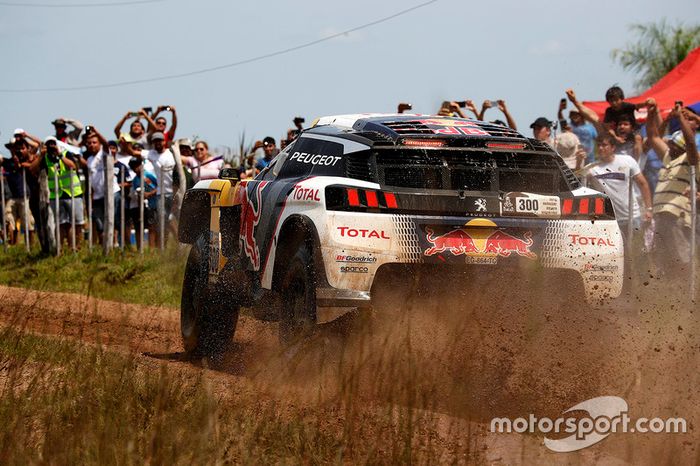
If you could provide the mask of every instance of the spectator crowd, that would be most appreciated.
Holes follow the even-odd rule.
[[[37,241],[43,254],[55,253],[68,244],[76,250],[86,238],[93,244],[102,244],[106,241],[123,247],[131,244],[142,248],[142,230],[146,233],[148,246],[162,245],[177,226],[178,203],[174,201],[177,194],[200,180],[217,178],[221,169],[229,165],[222,156],[212,154],[206,140],[175,139],[178,121],[175,106],[160,106],[154,110],[148,107],[125,113],[113,129],[114,139],[109,139],[95,126],[85,125],[78,120],[63,117],[53,120],[54,134],[42,139],[20,128],[14,130],[2,154],[2,201],[0,207],[4,221],[0,239],[6,245],[16,245],[22,236],[28,249]],[[242,179],[253,177],[268,165],[279,151],[274,138],[268,137],[256,142],[242,158],[238,173]],[[287,137],[292,140],[303,128],[304,118],[296,117]],[[115,232],[112,238],[104,236],[105,229]]]
[[[42,139],[18,127],[6,145],[2,160],[4,226],[1,239],[5,244],[17,244],[22,235],[27,246],[37,241],[45,254],[55,252],[66,242],[79,249],[85,235],[96,243],[113,242],[123,247],[132,244],[142,248],[141,235],[131,238],[130,231],[148,230],[148,246],[162,245],[176,227],[179,204],[176,194],[199,180],[218,178],[220,169],[230,165],[220,156],[212,154],[206,140],[175,139],[178,123],[176,108],[171,105],[126,112],[116,125],[110,140],[97,128],[74,119],[58,118],[53,121],[54,134]],[[602,117],[579,101],[574,89],[568,89],[558,104],[556,120],[538,117],[530,126],[533,138],[550,145],[587,186],[605,192],[611,200],[627,246],[653,253],[658,271],[664,274],[682,273],[677,264],[688,264],[691,238],[691,208],[690,189],[691,167],[697,167],[700,118],[692,108],[679,101],[664,118],[654,99],[636,105],[626,102],[622,88],[613,85],[604,95],[609,105]],[[297,116],[278,147],[273,137],[268,136],[241,153],[238,172],[242,179],[253,177],[303,130],[304,119]],[[442,102],[437,115],[485,120],[488,112],[496,110],[503,116],[490,122],[518,130],[505,100],[485,100],[480,108],[471,100]],[[646,108],[646,122],[639,124],[636,112]],[[409,103],[399,103],[398,114],[413,109]],[[104,237],[105,230],[114,231],[114,238]],[[563,114],[571,103],[568,118]],[[113,210],[113,218],[105,214]]]

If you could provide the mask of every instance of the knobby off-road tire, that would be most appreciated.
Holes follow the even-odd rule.
[[[209,245],[207,235],[202,235],[192,246],[187,262],[184,277],[181,300],[181,335],[185,351],[194,357],[214,356],[223,352],[235,333],[240,308],[235,296],[226,293],[227,288],[225,283],[208,284],[208,253]]]
[[[283,306],[281,312],[279,327],[279,338],[282,345],[287,346],[303,341],[311,335],[316,324],[316,273],[312,254],[307,244],[302,241],[288,263],[282,279],[280,288],[282,295]]]

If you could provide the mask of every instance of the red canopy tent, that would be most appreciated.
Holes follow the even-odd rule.
[[[654,98],[663,116],[670,112],[676,101],[682,101],[686,107],[700,102],[700,46],[689,53],[687,57],[671,71],[648,90],[639,96],[626,98],[625,100],[632,103],[640,103],[645,101],[649,98]],[[602,122],[605,110],[610,105],[604,101],[592,102],[585,101],[584,104],[596,112]],[[642,108],[636,112],[637,119],[642,121],[646,119],[646,109]]]

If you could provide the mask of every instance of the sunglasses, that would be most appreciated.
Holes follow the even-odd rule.
[[[202,151],[202,152],[207,150],[203,147],[199,147],[195,149],[195,150],[199,152]]]

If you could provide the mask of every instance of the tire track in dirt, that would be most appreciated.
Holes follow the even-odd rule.
[[[595,461],[604,464],[697,463],[699,459],[697,435],[700,346],[697,314],[657,291],[647,291],[643,299],[627,302],[622,299],[605,309],[594,311],[571,303],[551,302],[544,297],[538,306],[506,292],[479,299],[465,289],[452,298],[437,300],[435,294],[401,299],[390,296],[391,306],[402,314],[369,326],[350,317],[323,327],[313,340],[299,352],[283,352],[277,343],[276,326],[241,316],[231,349],[205,371],[222,402],[233,401],[242,393],[257,394],[262,399],[295,406],[328,413],[329,425],[343,425],[342,403],[350,397],[359,398],[367,410],[386,410],[387,406],[410,406],[422,415],[424,435],[436,435],[445,452],[444,460],[461,460],[450,453],[467,443],[478,459],[504,465],[534,461],[558,464]],[[185,374],[201,374],[202,363],[184,358],[179,338],[179,310],[118,303],[71,294],[0,287],[0,323],[20,329],[106,345],[111,349],[142,354],[145,365],[166,363]],[[602,394],[626,398],[632,417],[683,416],[693,429],[686,435],[656,434],[613,434],[602,442],[578,453],[555,454],[542,447],[542,435],[498,434],[487,432],[491,417],[555,416],[577,403]]]

